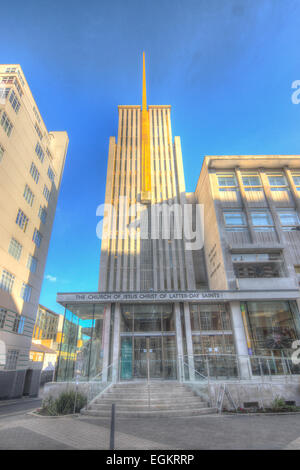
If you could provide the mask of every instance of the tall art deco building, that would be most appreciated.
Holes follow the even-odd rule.
[[[118,137],[110,137],[98,292],[72,293],[59,293],[56,300],[65,307],[64,331],[56,380],[64,381],[78,375],[83,380],[93,378],[102,371],[103,380],[110,376],[113,381],[152,379],[194,380],[196,376],[204,378],[224,376],[250,379],[259,372],[257,357],[264,358],[264,367],[273,374],[298,373],[297,367],[290,362],[293,341],[299,338],[299,314],[298,310],[300,259],[299,214],[300,156],[227,156],[205,157],[195,193],[186,193],[180,139],[171,137],[171,107],[167,105],[147,105],[146,94],[145,61],[144,57],[142,106],[119,106]]]

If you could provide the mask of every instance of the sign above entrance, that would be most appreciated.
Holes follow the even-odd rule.
[[[78,302],[88,303],[99,302],[134,302],[138,301],[145,302],[150,302],[157,301],[161,302],[168,301],[166,302],[183,301],[197,301],[207,299],[214,299],[221,300],[223,297],[223,292],[218,292],[210,291],[206,292],[202,291],[190,291],[180,292],[147,292],[146,293],[140,292],[131,292],[109,293],[102,292],[90,293],[75,293],[57,294],[57,302],[61,303]]]
[[[258,300],[262,299],[266,300],[283,299],[297,299],[299,296],[299,290],[274,291],[231,291],[182,291],[160,292],[112,292],[60,293],[57,294],[57,302],[63,305],[74,303],[114,303],[118,302],[125,303],[135,303],[142,302],[146,303],[159,302],[202,302],[219,301],[242,300]]]

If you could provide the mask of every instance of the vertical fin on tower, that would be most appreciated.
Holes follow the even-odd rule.
[[[142,183],[141,202],[146,203],[151,203],[151,170],[150,147],[150,130],[149,113],[147,109],[146,84],[145,57],[145,54],[143,51],[143,83],[142,106],[142,143],[141,147],[142,159]]]

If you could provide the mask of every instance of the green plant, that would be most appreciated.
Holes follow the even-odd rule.
[[[273,401],[271,404],[271,408],[274,409],[278,409],[287,407],[286,406],[285,399],[283,397],[277,396]]]
[[[57,415],[56,400],[51,396],[50,396],[43,400],[42,404],[42,408],[41,410],[42,414],[46,414],[50,416],[54,416]]]
[[[51,416],[64,415],[68,414],[77,413],[83,408],[86,403],[86,396],[80,392],[70,391],[63,392],[55,399],[51,396],[47,397],[42,404],[42,413]]]

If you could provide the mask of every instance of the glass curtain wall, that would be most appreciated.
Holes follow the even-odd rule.
[[[206,377],[208,376],[218,378],[232,376],[234,377],[238,375],[237,362],[235,356],[235,349],[229,309],[226,304],[190,304],[190,313],[193,347],[195,370]]]
[[[172,304],[136,304],[134,305],[121,305],[121,334],[120,357],[120,379],[123,380],[155,378],[170,379],[175,379],[177,376],[177,360],[175,327]]]
[[[261,356],[272,357],[273,361],[262,362],[255,359],[251,360],[252,368],[254,374],[263,372],[267,374],[271,372],[277,374],[300,373],[300,367],[291,361],[291,357],[293,352],[292,345],[293,341],[300,339],[300,335],[299,312],[295,301],[260,301],[258,302],[245,302],[246,309],[252,344],[252,348],[255,355]]]
[[[96,376],[102,371],[103,351],[103,320],[107,306],[99,304],[87,304],[85,305],[75,304],[66,306],[65,313],[62,336],[56,374],[56,381],[69,381],[76,378],[82,381],[86,381]]]

